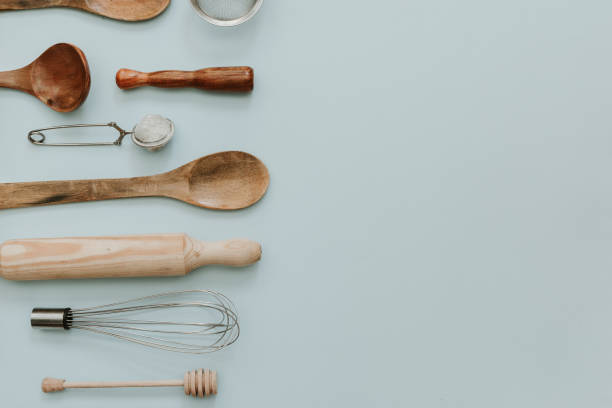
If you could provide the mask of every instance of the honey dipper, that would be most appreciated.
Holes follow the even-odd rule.
[[[198,398],[202,398],[217,394],[217,376],[216,371],[198,369],[186,373],[184,379],[178,380],[144,381],[116,382],[69,382],[63,379],[49,378],[45,378],[42,383],[42,391],[47,393],[63,391],[67,389],[88,388],[126,388],[149,387],[184,387],[185,394]]]

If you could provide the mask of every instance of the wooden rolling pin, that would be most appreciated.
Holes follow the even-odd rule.
[[[261,246],[256,242],[240,239],[216,242],[202,242],[183,234],[162,234],[130,236],[16,240],[6,242],[0,245],[0,277],[11,280],[35,280],[99,278],[182,276],[201,266],[215,264],[235,266],[246,266],[261,259]]]
[[[120,69],[116,75],[116,83],[119,88],[124,89],[129,89],[146,86],[150,86],[164,88],[177,88],[190,87],[213,91],[242,92],[248,92],[253,90],[254,84],[254,76],[253,69],[246,66],[240,67],[230,67],[208,68],[195,71],[183,71],[171,70],[146,73],[128,69]]]

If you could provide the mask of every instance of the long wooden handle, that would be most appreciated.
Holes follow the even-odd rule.
[[[261,246],[256,242],[240,239],[216,242],[202,242],[183,234],[163,234],[114,237],[99,237],[21,240],[8,241],[0,246],[0,276],[10,280],[34,280],[163,276],[182,276],[197,268],[205,265],[216,264],[235,266],[244,266],[258,261],[261,256]]]
[[[117,72],[116,77],[117,86],[122,89],[130,89],[145,86],[151,86],[165,88],[193,87],[207,90],[218,91],[245,92],[252,91],[254,84],[254,78],[253,69],[245,66],[239,67],[231,67],[209,68],[196,71],[161,71],[150,73],[145,73],[128,69],[122,69]]]
[[[46,378],[43,380],[42,387],[43,391],[47,393],[62,391],[66,389],[80,389],[103,388],[139,388],[168,387],[184,387],[184,380],[171,380],[149,381],[132,381],[110,382],[68,382],[62,379],[50,378]]]
[[[66,6],[70,5],[70,2],[75,3],[79,6],[83,1],[81,0],[0,0],[0,10],[20,10],[33,9]]]
[[[153,196],[158,194],[155,183],[150,183],[150,178],[144,177],[135,177],[137,178],[88,180],[58,181],[19,183],[6,183],[0,184],[0,209],[18,208],[90,201],[120,198]]]

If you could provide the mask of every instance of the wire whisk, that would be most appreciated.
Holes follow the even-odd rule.
[[[208,290],[186,290],[158,294],[94,307],[74,309],[70,308],[34,308],[31,315],[31,327],[79,329],[105,335],[149,347],[168,351],[191,354],[203,354],[220,350],[232,344],[238,339],[240,332],[237,312],[233,302],[221,293]],[[179,314],[184,317],[178,319]]]

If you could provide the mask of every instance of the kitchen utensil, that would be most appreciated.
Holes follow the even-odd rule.
[[[238,151],[228,151],[214,154],[200,158],[169,172],[152,176],[118,179],[108,179],[14,183],[0,183],[0,209],[27,207],[122,198],[160,196],[172,198],[197,206],[211,209],[230,210],[245,208],[260,200],[267,190],[269,183],[269,176],[267,168],[258,158],[247,153]]]
[[[254,84],[254,74],[252,68],[245,66],[239,67],[230,67],[208,68],[195,71],[161,71],[149,73],[145,73],[128,69],[120,69],[116,75],[116,83],[119,88],[124,89],[130,89],[145,86],[151,86],[163,88],[177,88],[190,87],[214,91],[245,92],[252,91]]]
[[[218,26],[235,26],[244,23],[253,17],[259,10],[263,4],[263,0],[191,0],[192,6],[201,17],[208,22]]]
[[[19,10],[34,9],[56,7],[66,7],[79,9],[113,19],[127,21],[138,21],[147,20],[155,17],[162,13],[170,4],[170,0],[0,0],[0,11],[5,10]]]
[[[43,392],[47,393],[63,391],[66,389],[91,388],[124,388],[147,387],[183,387],[186,395],[201,398],[207,397],[212,394],[217,394],[218,389],[217,382],[217,375],[216,371],[198,369],[185,374],[184,379],[180,380],[146,381],[120,382],[68,382],[62,379],[49,378],[45,378],[42,383],[42,388]]]
[[[261,247],[258,243],[243,239],[214,242],[203,242],[190,237],[185,234],[161,234],[159,235],[141,235],[109,237],[64,238],[15,240],[8,241],[0,245],[0,277],[11,280],[38,280],[99,278],[183,276],[202,266],[216,264],[234,266],[244,266],[257,262],[261,257]]]
[[[125,136],[131,135],[132,141],[137,145],[152,151],[160,149],[168,143],[174,134],[174,126],[173,122],[159,115],[147,115],[130,131],[126,131],[113,122],[105,124],[86,124],[64,125],[33,130],[28,133],[28,140],[35,145],[44,146],[98,146],[121,145]],[[44,131],[73,128],[82,128],[84,127],[110,127],[115,129],[119,132],[119,136],[115,141],[109,142],[88,142],[66,143],[47,143]]]
[[[33,308],[30,319],[32,327],[62,329],[66,330],[75,329],[85,330],[148,347],[187,354],[203,354],[218,351],[232,344],[238,339],[240,332],[238,317],[234,304],[221,293],[207,290],[188,290],[158,294],[100,306],[79,309],[65,308]]]
[[[76,46],[64,43],[60,43],[49,48],[33,62],[23,68],[11,71],[0,72],[0,87],[11,88],[28,93],[36,97],[52,109],[59,112],[70,112],[79,107],[86,100],[90,87],[90,76],[88,64],[84,53]]]

